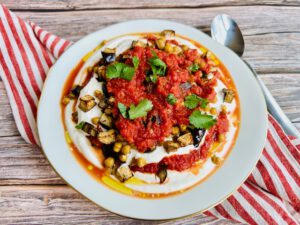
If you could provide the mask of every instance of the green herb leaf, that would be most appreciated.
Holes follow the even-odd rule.
[[[137,106],[131,105],[129,111],[128,110],[129,118],[131,119],[135,119],[137,118],[146,116],[148,111],[152,110],[153,106],[152,102],[151,101],[147,99],[144,99],[140,101]]]
[[[186,95],[184,103],[187,108],[192,109],[196,108],[197,107],[199,102],[201,103],[201,108],[205,108],[208,103],[208,100],[200,97],[194,94],[188,96],[187,97]]]
[[[128,115],[127,108],[124,104],[120,103],[118,103],[118,107],[121,114],[124,118],[128,118]]]
[[[77,129],[82,129],[85,123],[83,120],[82,122],[81,122],[74,127]]]
[[[198,71],[200,67],[199,68],[198,64],[194,64],[190,66],[189,65],[188,70],[189,70],[194,73],[194,72]]]
[[[199,129],[201,128],[208,129],[214,125],[217,121],[215,120],[213,116],[205,114],[202,114],[199,110],[195,110],[189,117],[190,124],[194,126]]]
[[[138,67],[139,65],[139,58],[135,56],[132,58],[132,60],[134,67],[135,71]]]
[[[129,66],[125,64],[126,66],[125,65],[120,76],[122,78],[127,80],[131,80],[133,77],[135,73],[135,69],[134,68]]]
[[[177,101],[177,100],[173,94],[169,94],[166,99],[169,104],[174,105]]]
[[[127,80],[131,80],[134,75],[135,71],[136,70],[132,67],[124,63],[115,63],[108,66],[107,65],[106,72],[106,77],[109,79],[118,78],[122,78]]]
[[[149,76],[149,78],[152,83],[156,83],[158,78],[156,74],[153,74]]]
[[[153,57],[151,57],[148,61],[149,64],[152,70],[152,73],[160,76],[164,76],[166,71],[166,67],[167,67],[165,63],[160,59],[154,51],[152,51]]]

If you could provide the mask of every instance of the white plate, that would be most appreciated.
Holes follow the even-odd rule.
[[[161,20],[136,20],[113,25],[89,35],[77,42],[66,51],[49,71],[39,103],[38,116],[38,129],[42,147],[49,161],[58,174],[71,186],[90,200],[108,210],[128,217],[144,219],[167,219],[180,217],[206,210],[223,200],[239,187],[252,171],[260,156],[265,143],[267,127],[267,112],[265,102],[260,89],[252,73],[242,61],[232,52],[214,41],[209,37],[197,29],[178,23]],[[165,29],[171,29],[198,42],[213,52],[226,66],[233,78],[239,94],[241,107],[241,125],[239,134],[234,148],[220,169],[199,185],[181,194],[166,198],[150,200],[130,197],[109,189],[95,180],[81,167],[72,154],[65,140],[64,131],[61,116],[60,99],[65,81],[70,72],[85,54],[97,46],[102,40],[112,38],[119,35],[137,32],[159,32]]]

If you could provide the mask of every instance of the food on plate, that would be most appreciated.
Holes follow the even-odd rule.
[[[62,118],[66,134],[66,140],[75,156],[89,173],[107,186],[122,193],[143,198],[151,198],[162,197],[180,193],[198,184],[214,172],[222,163],[234,145],[239,130],[240,112],[238,94],[230,74],[214,54],[198,43],[177,34],[172,30],[165,30],[160,33],[144,33],[124,35],[103,42],[95,49],[84,56],[68,77],[61,99]]]

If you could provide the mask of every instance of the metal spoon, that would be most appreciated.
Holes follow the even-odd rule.
[[[236,22],[226,14],[222,14],[216,16],[213,20],[211,26],[211,34],[212,38],[218,42],[234,51],[238,56],[242,57],[245,48],[243,36]],[[286,134],[294,136],[300,139],[300,133],[290,121],[271,94],[260,78],[251,66],[244,60],[245,63],[253,73],[257,80],[261,88],[264,95],[269,113],[278,121],[286,133]]]

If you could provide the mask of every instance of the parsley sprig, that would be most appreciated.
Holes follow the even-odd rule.
[[[189,117],[190,124],[199,129],[201,128],[208,129],[214,125],[217,121],[216,120],[213,116],[206,114],[202,114],[201,111],[197,110],[195,110]]]
[[[185,99],[184,103],[187,108],[192,109],[196,108],[200,102],[201,104],[201,108],[205,108],[208,103],[208,100],[200,97],[194,94],[190,95],[189,95],[185,97]]]
[[[153,106],[153,105],[151,101],[147,99],[142,99],[136,106],[132,104],[131,105],[128,110],[127,108],[124,104],[120,103],[118,103],[118,107],[121,114],[124,118],[128,118],[132,120],[137,118],[146,116],[148,112],[152,110]]]

